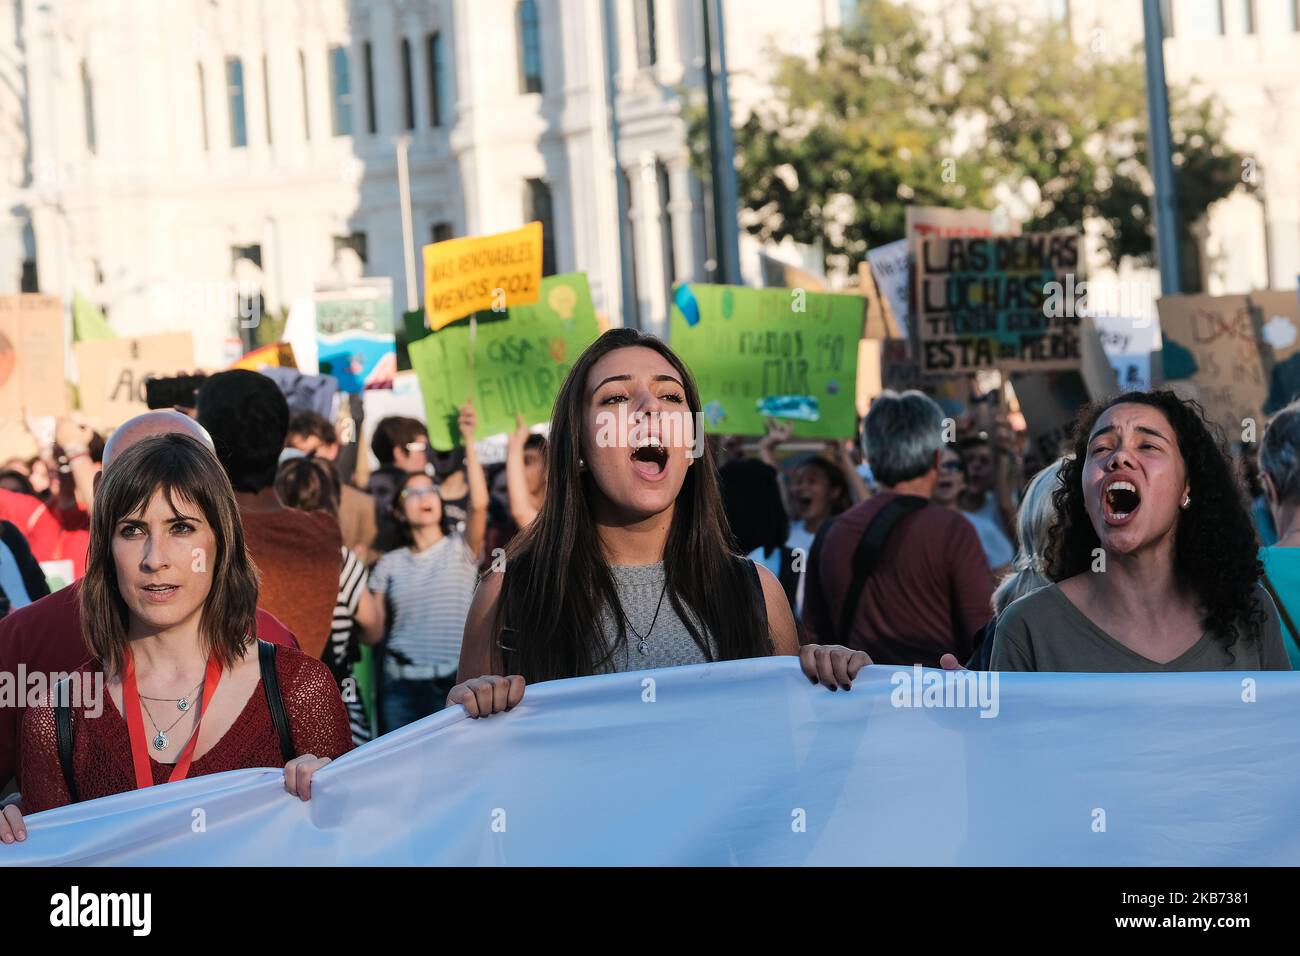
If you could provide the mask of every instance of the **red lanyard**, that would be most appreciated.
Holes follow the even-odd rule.
[[[154,782],[150,756],[147,749],[132,653],[128,648],[122,684],[123,702],[131,747],[137,788],[142,789],[152,786]],[[168,779],[168,783],[184,779],[188,773],[199,735],[200,725],[219,682],[221,674],[220,664],[214,656],[210,656],[206,666],[200,713],[193,732]]]

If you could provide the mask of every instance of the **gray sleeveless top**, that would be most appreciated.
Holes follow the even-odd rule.
[[[660,607],[659,602],[665,583],[664,565],[661,561],[651,565],[609,567],[623,612],[631,626],[625,625],[626,643],[612,654],[610,659],[596,668],[595,673],[612,673],[700,663],[708,661],[676,612],[666,593]],[[609,647],[613,647],[618,639],[618,608],[605,608],[600,611],[599,626]],[[718,657],[716,644],[697,617],[688,610],[692,624],[707,641],[714,659]],[[644,653],[638,634],[644,636]],[[657,620],[654,614],[659,605]]]

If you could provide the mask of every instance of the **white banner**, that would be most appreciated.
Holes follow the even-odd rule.
[[[306,804],[284,791],[280,770],[243,770],[150,788],[31,816],[27,842],[0,847],[0,864],[182,865],[624,865],[1300,865],[1300,676],[1290,673],[952,675],[918,668],[868,667],[847,694],[813,686],[789,657],[568,680],[533,686],[515,712],[475,721],[456,708],[380,738],[319,771]]]

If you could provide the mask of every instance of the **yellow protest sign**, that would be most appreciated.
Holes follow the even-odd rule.
[[[542,227],[540,222],[533,222],[518,230],[488,236],[457,238],[425,246],[423,252],[425,279],[425,322],[431,330],[437,331],[451,322],[482,310],[503,310],[537,302],[540,294],[542,263]]]

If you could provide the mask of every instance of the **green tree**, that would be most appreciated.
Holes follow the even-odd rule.
[[[1144,71],[1139,50],[1123,54],[1077,45],[1064,29],[1041,23],[1025,24],[984,3],[971,3],[971,32],[956,40],[934,35],[911,8],[886,0],[861,0],[851,27],[826,33],[813,60],[784,55],[777,66],[773,94],[737,130],[737,166],[745,228],[763,239],[821,243],[828,266],[850,267],[869,248],[904,236],[904,209],[908,203],[993,207],[998,190],[1010,189],[1029,202],[1028,230],[1077,226],[1085,219],[1101,219],[1108,260],[1151,261],[1152,249]],[[1211,99],[1196,99],[1175,88],[1171,100],[1180,210],[1185,231],[1213,203],[1241,185],[1242,158],[1225,144],[1222,109]],[[692,114],[697,167],[707,177],[705,130],[698,109]]]

